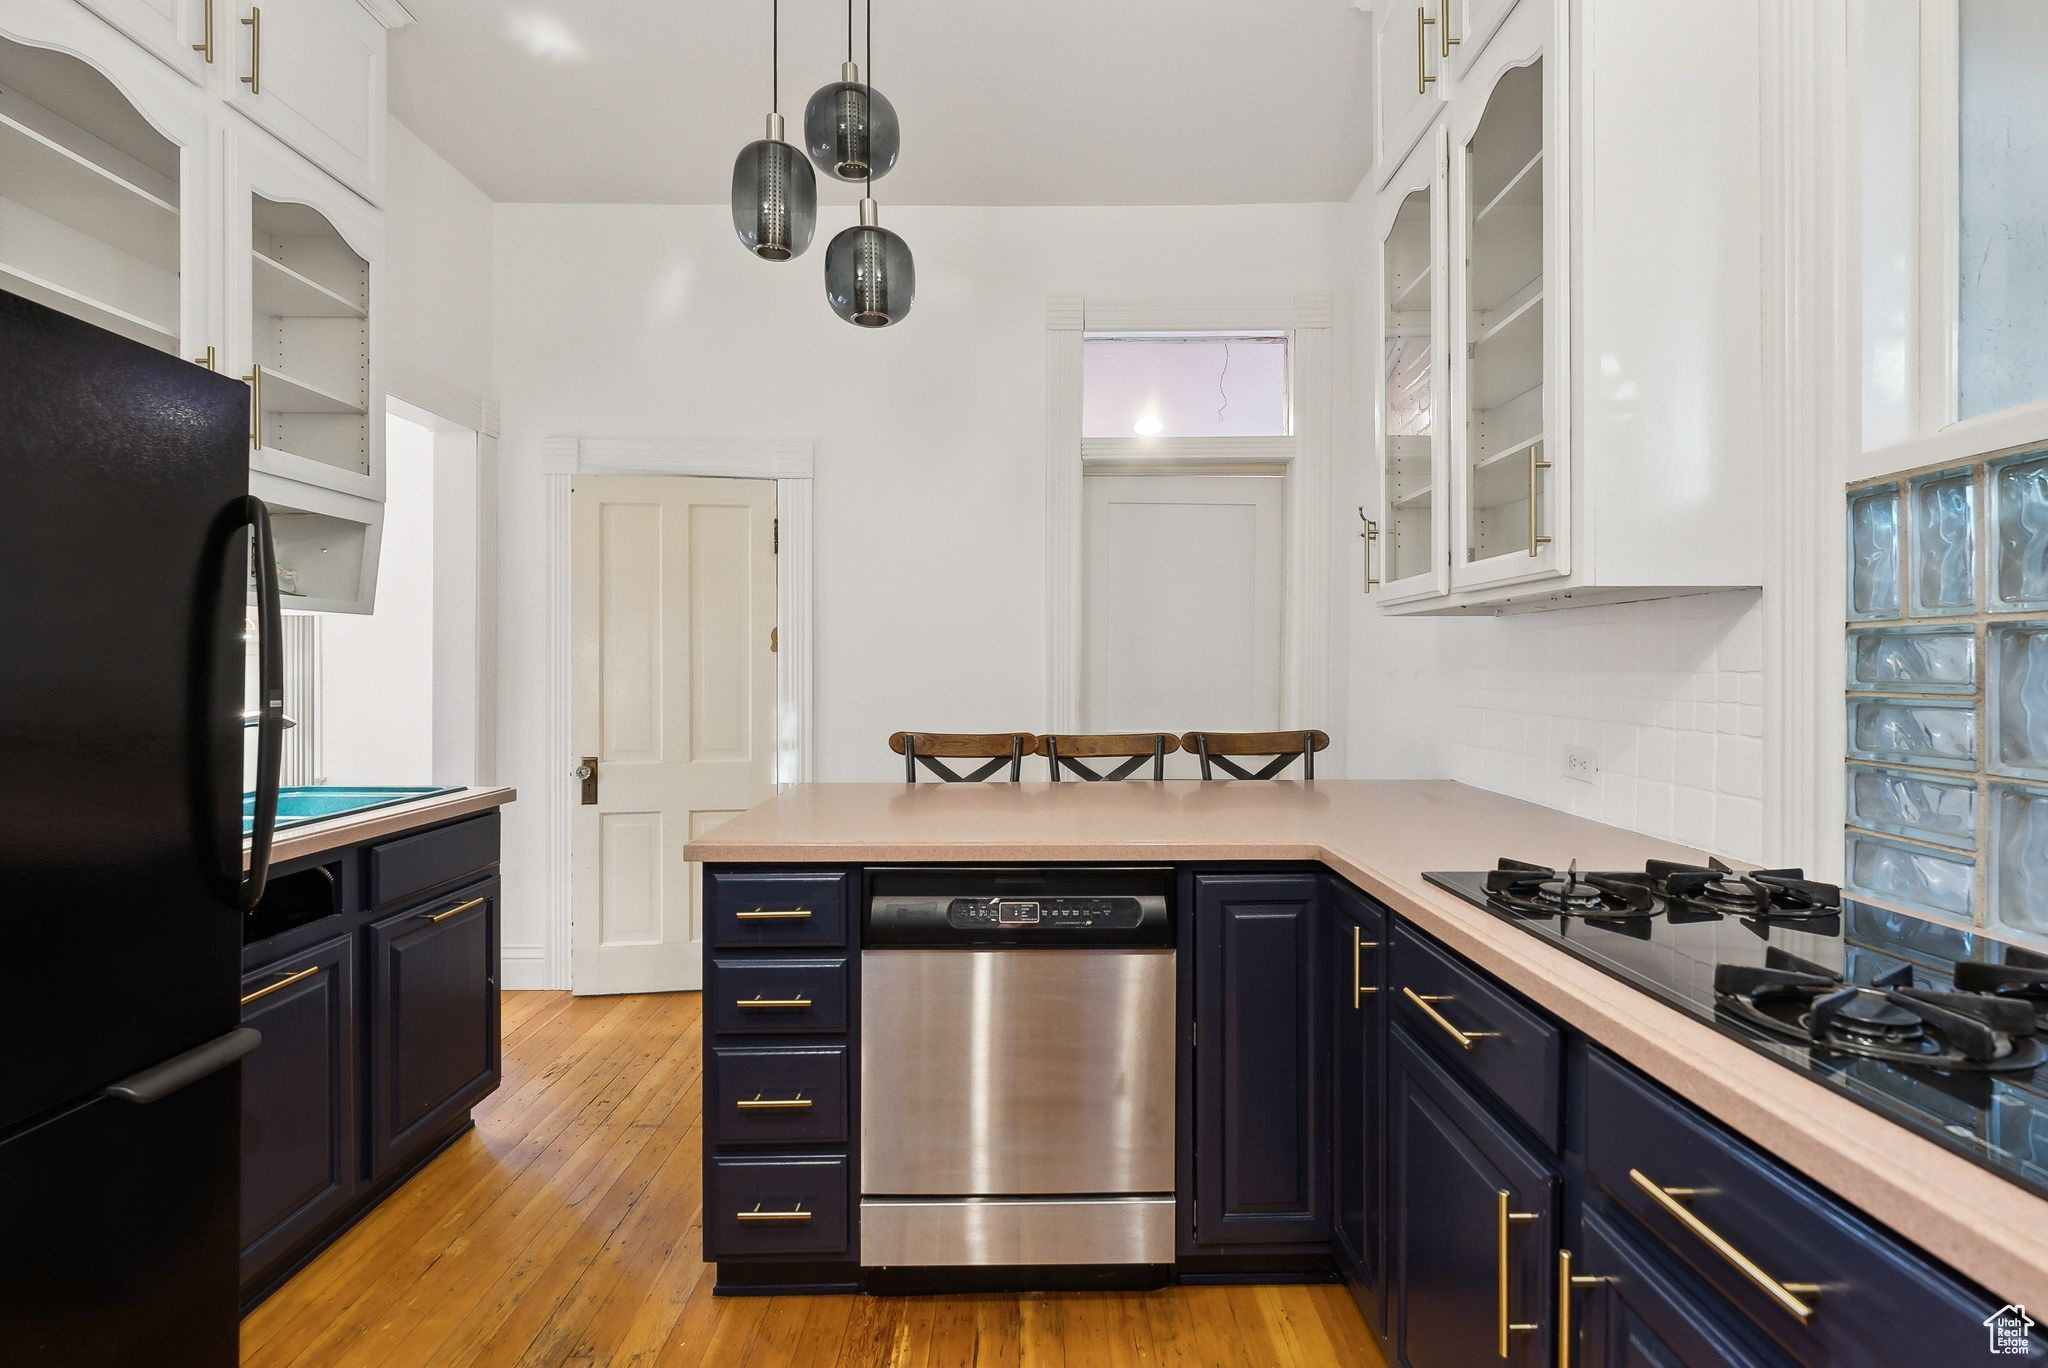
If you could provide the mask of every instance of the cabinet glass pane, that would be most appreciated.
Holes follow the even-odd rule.
[[[1433,543],[1435,407],[1436,385],[1432,305],[1435,293],[1431,191],[1419,190],[1406,197],[1384,242],[1386,433],[1386,580],[1399,581],[1427,573],[1437,564]]]
[[[1929,775],[1865,766],[1851,766],[1848,771],[1848,820],[1851,825],[1974,849],[1977,793],[1975,780],[1964,778],[1948,779]]]
[[[1976,637],[1970,628],[1893,628],[1852,630],[1849,634],[1849,686],[1852,690],[1923,693],[1974,693],[1976,686]]]
[[[1959,288],[1957,330],[1957,411],[1963,420],[2048,398],[2048,330],[2040,326],[2042,300],[2048,295],[2048,83],[2042,80],[2043,53],[2048,53],[2048,7],[2039,0],[1960,0],[1958,146]]]
[[[1995,837],[1991,860],[1991,913],[1993,921],[2015,931],[2035,936],[2048,934],[2048,791],[1994,784],[1991,794]]]
[[[1911,577],[1912,612],[1916,616],[1939,616],[1972,612],[1976,598],[1975,471],[1967,469],[1917,478],[1909,484],[1912,533],[1913,570]]]
[[[1996,625],[1990,629],[1987,649],[1990,657],[1989,724],[1992,732],[1991,769],[2030,778],[2048,779],[2048,621]]]
[[[1848,882],[1853,891],[1921,911],[1966,918],[1973,914],[1975,865],[1969,856],[1903,844],[1852,830],[1847,837]]]
[[[1974,700],[1959,700],[1858,697],[1849,700],[1849,752],[1854,758],[1954,769],[1972,769],[1976,765],[1977,747]]]
[[[1853,494],[1849,501],[1849,617],[1859,619],[1897,618],[1901,613],[1899,492],[1897,485],[1884,485]]]
[[[1991,605],[1997,611],[2026,610],[2048,607],[2048,452],[2028,452],[1995,462],[1990,466],[1990,518],[1994,560],[1991,570]]]
[[[1507,555],[1533,555],[1549,535],[1543,399],[1544,370],[1543,65],[1540,61],[1505,74],[1492,92],[1478,127],[1463,147],[1465,278],[1462,299],[1466,342],[1465,443],[1469,562]]]

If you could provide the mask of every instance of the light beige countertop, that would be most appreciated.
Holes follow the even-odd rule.
[[[1240,782],[802,785],[728,821],[686,847],[687,859],[712,862],[1099,861],[1317,860],[1618,1056],[1999,1296],[2030,1306],[2048,1306],[2048,1202],[1422,880],[1422,870],[1488,869],[1502,855],[1558,866],[1575,857],[1587,868],[1635,867],[1648,858],[1699,859],[1694,850],[1463,785],[1423,781]]]
[[[394,835],[505,805],[516,799],[516,791],[508,787],[473,788],[292,827],[276,834],[271,855],[273,866],[326,851]],[[244,836],[243,847],[246,868],[249,839]]]

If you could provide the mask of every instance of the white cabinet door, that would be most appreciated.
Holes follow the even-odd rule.
[[[1453,586],[1458,589],[1511,584],[1561,575],[1570,571],[1571,479],[1569,335],[1561,142],[1552,132],[1562,127],[1564,105],[1548,56],[1551,8],[1540,0],[1524,0],[1459,90],[1448,122],[1450,257],[1457,267],[1449,329],[1454,399],[1450,462],[1459,493],[1453,525]]]
[[[238,12],[231,44],[237,64],[227,88],[231,103],[286,143],[375,203],[382,195],[386,65],[385,32],[381,24],[353,0],[215,0],[218,5],[234,4]]]
[[[1366,577],[1380,579],[1378,591],[1382,603],[1397,604],[1443,594],[1448,589],[1450,510],[1455,497],[1449,477],[1447,428],[1449,415],[1444,335],[1448,306],[1445,196],[1446,142],[1442,128],[1425,137],[1377,199],[1375,239],[1382,350],[1375,365],[1374,391],[1380,482],[1380,515],[1368,529]]]
[[[1437,41],[1439,0],[1411,5],[1393,0],[1374,15],[1374,45],[1377,148],[1375,162],[1382,185],[1395,173],[1439,113],[1445,91],[1438,78],[1442,64]]]
[[[1443,55],[1447,72],[1455,79],[1475,66],[1515,5],[1518,0],[1437,0],[1439,7],[1439,52]]]
[[[381,500],[384,492],[384,392],[379,334],[382,214],[255,129],[237,128],[225,134],[225,302],[228,340],[225,369],[250,381],[259,396],[252,433],[251,469],[368,500]]]
[[[206,25],[210,16],[217,23],[226,16],[227,0],[122,0],[80,0],[88,8],[195,83],[205,83],[208,61],[220,61],[224,55],[218,41],[225,35],[216,26],[210,43]]]

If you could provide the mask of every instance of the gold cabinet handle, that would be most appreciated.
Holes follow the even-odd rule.
[[[1539,473],[1552,469],[1552,462],[1540,458],[1541,444],[1531,445],[1529,456],[1528,481],[1528,522],[1529,556],[1534,557],[1539,555],[1539,547],[1550,542],[1552,538],[1548,535],[1540,534]]]
[[[742,921],[798,921],[810,919],[813,915],[812,910],[807,908],[777,909],[757,908],[739,911],[734,914],[736,919]]]
[[[248,85],[253,96],[261,93],[261,74],[262,12],[260,6],[252,6],[248,17],[239,21],[251,30],[251,51],[250,74],[240,78],[241,82]]]
[[[193,364],[200,366],[210,371],[217,371],[217,349],[213,346],[209,345],[202,356],[192,358]]]
[[[240,1005],[245,1007],[295,984],[303,981],[318,974],[324,966],[315,965],[288,974],[240,998]]]
[[[764,1009],[787,1008],[807,1009],[812,1005],[811,1000],[800,995],[795,997],[776,999],[766,999],[757,993],[756,998],[736,1001],[736,1007],[743,1009]]]
[[[1431,1004],[1452,1001],[1448,995],[1419,995],[1412,988],[1402,987],[1402,994],[1431,1021],[1442,1029],[1462,1049],[1470,1051],[1482,1039],[1498,1038],[1500,1032],[1486,1031],[1463,1031],[1456,1027]]]
[[[262,446],[262,413],[261,396],[262,368],[260,363],[252,363],[252,372],[242,378],[251,388],[250,440],[253,448],[261,450]]]
[[[1441,57],[1448,58],[1450,54],[1450,47],[1462,44],[1462,37],[1451,37],[1451,8],[1452,0],[1439,0],[1441,52]]]
[[[1572,1271],[1573,1255],[1569,1249],[1560,1249],[1558,1257],[1557,1308],[1556,1314],[1557,1334],[1556,1368],[1569,1368],[1572,1343],[1572,1295],[1574,1290],[1604,1283],[1608,1280],[1602,1277],[1574,1275]]]
[[[439,912],[422,914],[422,919],[434,923],[442,922],[461,913],[483,905],[487,899],[478,897],[463,902]]]
[[[1377,986],[1362,985],[1362,955],[1365,950],[1380,948],[1380,942],[1362,940],[1362,928],[1353,926],[1353,1009],[1361,1008],[1361,997],[1377,993]]]
[[[214,17],[215,11],[214,0],[205,0],[203,12],[203,42],[191,44],[192,50],[202,52],[205,64],[214,63]]]
[[[1427,93],[1427,86],[1435,81],[1436,77],[1427,73],[1426,65],[1427,51],[1427,41],[1426,28],[1435,24],[1436,20],[1427,16],[1427,6],[1417,6],[1417,52],[1418,80],[1417,91],[1419,95]]]
[[[1778,1306],[1803,1324],[1813,1320],[1816,1308],[1803,1299],[1817,1296],[1821,1289],[1817,1285],[1804,1283],[1779,1283],[1682,1204],[1680,1197],[1694,1195],[1694,1189],[1662,1187],[1633,1167],[1629,1172],[1631,1182],[1650,1197],[1664,1211],[1741,1273]]]
[[[758,1201],[752,1211],[743,1211],[735,1213],[737,1219],[742,1222],[809,1222],[812,1218],[813,1213],[803,1210],[800,1201],[791,1211],[761,1211]]]
[[[1496,1189],[1497,1237],[1498,1329],[1497,1347],[1500,1358],[1507,1359],[1510,1355],[1511,1335],[1518,1333],[1533,1333],[1541,1327],[1533,1323],[1517,1323],[1510,1320],[1509,1295],[1509,1233],[1511,1225],[1533,1223],[1539,1219],[1536,1213],[1515,1212],[1511,1210],[1511,1192],[1506,1189]]]
[[[1360,505],[1358,511],[1362,524],[1361,537],[1363,546],[1364,590],[1368,595],[1381,581],[1373,576],[1371,565],[1371,555],[1373,543],[1378,542],[1380,534],[1377,522],[1366,516],[1364,507]]]
[[[736,1101],[735,1105],[738,1110],[810,1110],[814,1103],[799,1092],[793,1097],[786,1099],[765,1099],[758,1093],[751,1099],[741,1099]]]

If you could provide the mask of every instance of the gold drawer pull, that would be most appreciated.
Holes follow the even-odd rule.
[[[813,1101],[806,1098],[799,1092],[793,1098],[783,1099],[764,1099],[758,1092],[753,1099],[739,1099],[735,1104],[739,1110],[807,1110],[813,1107]]]
[[[1404,987],[1401,993],[1464,1050],[1471,1051],[1479,1040],[1499,1037],[1500,1033],[1491,1031],[1463,1031],[1455,1026],[1430,1004],[1438,1002],[1447,1002],[1453,1000],[1449,995],[1419,995],[1412,988]]]
[[[1603,1277],[1576,1275],[1572,1272],[1573,1255],[1569,1249],[1560,1249],[1558,1255],[1557,1320],[1557,1368],[1569,1368],[1571,1348],[1573,1342],[1571,1325],[1573,1292],[1577,1289],[1599,1285],[1609,1280]]]
[[[483,905],[487,899],[478,897],[463,902],[438,913],[421,914],[423,919],[436,924],[464,912]]]
[[[1805,1283],[1779,1283],[1682,1204],[1679,1198],[1696,1194],[1699,1189],[1665,1188],[1633,1168],[1628,1171],[1631,1182],[1650,1197],[1668,1214],[1740,1272],[1777,1305],[1802,1323],[1809,1323],[1815,1315],[1815,1308],[1802,1298],[1816,1297],[1821,1290],[1818,1285]]]
[[[1511,1193],[1506,1189],[1496,1189],[1497,1222],[1498,1326],[1497,1349],[1501,1359],[1509,1359],[1511,1336],[1517,1333],[1532,1333],[1541,1328],[1536,1324],[1511,1322],[1509,1304],[1509,1234],[1511,1225],[1532,1223],[1540,1219],[1536,1213],[1515,1212],[1510,1209]]]
[[[761,1211],[761,1204],[757,1202],[751,1211],[743,1211],[735,1213],[737,1219],[742,1222],[809,1222],[812,1218],[813,1213],[803,1210],[800,1201],[791,1211]]]
[[[1362,940],[1362,928],[1353,926],[1353,1010],[1360,1009],[1362,996],[1377,993],[1377,986],[1362,985],[1362,955],[1365,950],[1377,950],[1381,942]]]
[[[240,1004],[245,1007],[284,989],[318,974],[324,966],[315,965],[290,973],[279,979],[241,997]]]
[[[743,1009],[761,1009],[788,1008],[807,1009],[812,1005],[811,1000],[800,995],[792,998],[766,999],[758,994],[751,1000],[736,1000],[737,1007]]]
[[[251,30],[251,45],[250,74],[240,78],[241,82],[249,86],[253,96],[261,93],[262,31],[262,12],[260,8],[252,5],[249,16],[240,22]]]
[[[777,909],[757,908],[735,912],[736,921],[798,921],[810,919],[813,915],[812,910],[807,908]]]

